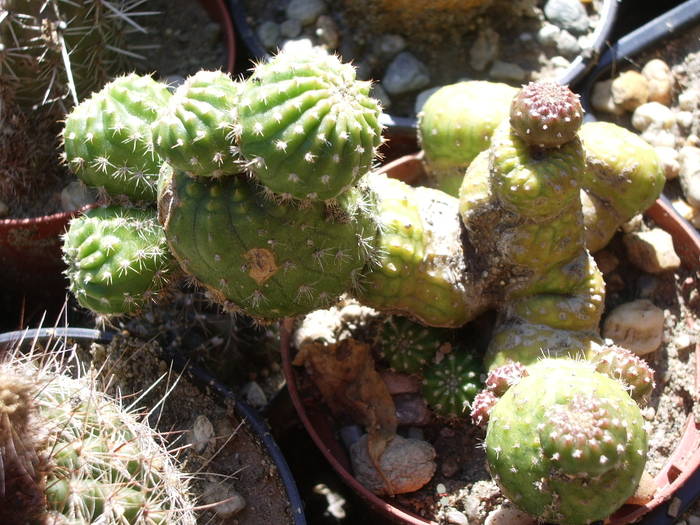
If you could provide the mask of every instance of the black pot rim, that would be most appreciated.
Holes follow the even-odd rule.
[[[576,57],[561,77],[557,79],[557,83],[574,86],[579,83],[590,69],[595,65],[608,40],[617,16],[619,0],[604,0],[600,15],[600,20],[595,29],[592,36],[593,42],[590,49]],[[232,14],[237,33],[255,60],[263,60],[269,58],[269,54],[248,21],[248,17],[242,0],[227,0]],[[415,136],[417,128],[417,119],[413,117],[402,117],[384,113],[379,120],[386,128],[389,136]]]
[[[175,370],[181,373],[187,373],[193,381],[201,387],[210,389],[223,399],[233,401],[234,408],[240,417],[246,421],[275,463],[290,503],[290,509],[294,525],[306,525],[303,501],[300,495],[293,475],[279,447],[273,437],[268,426],[255,409],[236,397],[233,392],[203,369],[191,364],[181,355],[168,351],[165,356],[172,361]],[[0,334],[0,345],[11,344],[24,340],[33,340],[61,338],[102,343],[109,343],[116,334],[112,332],[84,328],[68,327],[54,327],[19,330]]]

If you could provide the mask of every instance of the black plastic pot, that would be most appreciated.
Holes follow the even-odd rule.
[[[235,396],[233,392],[201,368],[189,364],[184,357],[173,352],[165,352],[164,358],[172,362],[174,371],[184,374],[190,379],[201,389],[213,392],[223,401],[230,401],[239,417],[247,422],[252,432],[262,444],[276,466],[285,489],[290,505],[294,525],[306,525],[303,502],[298,491],[294,477],[279,447],[272,436],[269,428],[257,411]],[[65,327],[29,329],[0,334],[0,352],[4,345],[13,344],[20,341],[68,339],[85,342],[108,343],[112,340],[115,334],[92,329]]]
[[[559,83],[572,85],[577,83],[596,62],[598,57],[605,47],[612,30],[617,15],[619,0],[604,0],[601,12],[601,19],[593,34],[593,43],[590,49],[576,57],[562,77],[558,79]],[[381,121],[386,127],[386,135],[394,144],[402,149],[398,154],[391,154],[390,159],[416,150],[416,118],[402,117],[387,114],[383,114]],[[237,34],[243,42],[252,58],[256,60],[266,59],[270,56],[253,29],[249,23],[243,0],[228,0],[236,28]]]

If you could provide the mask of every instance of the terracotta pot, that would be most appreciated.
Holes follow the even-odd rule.
[[[0,313],[4,309],[14,314],[18,307],[21,309],[19,319],[5,319],[1,326],[10,326],[41,315],[43,311],[48,310],[50,316],[56,314],[64,303],[66,282],[62,274],[65,267],[61,259],[61,244],[60,235],[66,230],[69,220],[86,209],[25,219],[8,219],[0,220],[0,267],[3,278],[0,288],[4,304],[0,304]],[[236,57],[235,33],[232,20],[224,0],[199,0],[213,20],[221,25],[227,50],[226,70],[233,73]]]
[[[281,346],[284,371],[290,395],[299,416],[308,433],[326,458],[343,480],[361,497],[382,515],[397,523],[415,525],[437,525],[373,494],[353,477],[348,454],[338,438],[334,421],[327,408],[311,400],[302,398],[297,387],[296,371],[292,365],[291,344],[292,320],[286,320],[283,326]],[[654,479],[657,490],[653,499],[645,505],[625,505],[610,518],[605,525],[622,525],[638,520],[648,513],[666,504],[683,485],[700,468],[700,424],[690,415],[686,423],[682,438],[662,470]],[[684,265],[695,270],[700,270],[700,236],[692,226],[678,216],[667,201],[659,199],[645,214],[672,235],[675,248]],[[420,153],[401,158],[386,165],[380,171],[407,182],[413,182],[424,175]],[[696,390],[693,397],[700,400],[700,344],[695,349],[696,360]],[[700,485],[689,487],[691,494],[686,498],[694,498],[700,491]],[[666,515],[666,508],[658,514]]]

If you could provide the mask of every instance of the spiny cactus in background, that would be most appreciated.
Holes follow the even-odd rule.
[[[87,185],[103,189],[112,196],[123,195],[134,201],[155,203],[157,179],[162,160],[154,151],[152,140],[151,124],[158,118],[171,96],[166,86],[149,77],[131,74],[112,81],[79,105],[68,115],[63,133],[65,160],[70,169]]]
[[[585,190],[582,194],[586,232],[586,243],[589,250],[595,252],[607,244],[619,226],[634,216],[651,206],[662,190],[665,182],[662,166],[655,149],[637,135],[615,124],[603,122],[591,122],[583,125],[579,133],[586,155],[586,164],[581,183]]]
[[[125,68],[127,59],[138,56],[128,49],[129,33],[146,31],[136,22],[137,17],[147,13],[137,11],[143,0],[0,0],[0,84],[15,89],[18,103],[26,110],[56,103],[63,106],[73,106]]]
[[[256,318],[270,320],[303,313],[328,306],[341,294],[357,285],[363,268],[377,254],[373,245],[376,226],[370,213],[372,199],[366,188],[354,189],[339,196],[333,207],[320,201],[301,208],[295,203],[278,203],[268,198],[259,184],[242,176],[232,176],[215,179],[191,178],[185,173],[165,165],[161,177],[159,202],[160,218],[172,251],[184,271],[206,286],[215,300],[234,310],[239,309]]]
[[[482,366],[479,359],[474,356],[468,349],[457,346],[439,362],[428,367],[424,372],[422,392],[429,406],[438,414],[444,417],[451,418],[463,417],[481,386],[480,377]]]
[[[193,175],[212,177],[237,173],[240,171],[235,162],[238,158],[234,137],[237,125],[238,101],[237,96],[240,86],[226,74],[219,71],[200,71],[189,78],[175,90],[165,112],[153,125],[153,141],[156,152],[166,159],[173,168],[185,171]]]
[[[71,221],[69,230],[64,237],[64,259],[68,266],[66,273],[70,282],[70,289],[82,306],[99,313],[112,314],[132,313],[138,311],[146,301],[155,299],[164,289],[174,268],[174,262],[169,253],[163,230],[157,219],[156,211],[151,209],[144,210],[115,206],[93,209]]]
[[[321,50],[315,49],[304,53],[282,52],[266,63],[258,65],[241,89],[239,113],[239,149],[248,169],[272,192],[288,198],[319,200],[333,199],[356,183],[371,167],[381,141],[380,108],[376,100],[369,96],[370,83],[356,80],[354,67]]]
[[[367,180],[377,198],[377,216],[380,227],[377,242],[379,260],[377,265],[367,269],[363,288],[357,292],[357,298],[363,303],[383,311],[407,316],[430,326],[459,327],[487,308],[490,295],[480,286],[480,275],[471,268],[473,261],[465,257],[461,240],[461,232],[456,199],[437,190],[429,188],[414,188],[400,181],[378,174],[370,174]]]
[[[426,170],[432,179],[432,185],[456,198],[467,167],[478,154],[488,148],[492,134],[497,125],[508,116],[512,100],[518,90],[506,84],[483,81],[466,81],[442,87],[429,97],[418,116],[418,138],[423,151]]]
[[[385,321],[379,334],[379,349],[381,356],[387,360],[390,367],[398,372],[411,374],[420,373],[432,362],[441,346],[448,341],[448,332],[441,329],[423,326],[414,322],[407,318],[399,316],[392,316]]]
[[[55,358],[42,357],[32,352],[26,357],[16,350],[0,365],[0,470],[4,490],[0,496],[4,523],[52,523],[145,525],[179,523],[195,525],[185,476],[176,468],[174,460],[155,432],[137,417],[98,389],[95,376],[69,377],[67,368]]]
[[[541,520],[571,525],[586,524],[607,517],[624,503],[635,491],[643,472],[647,453],[647,437],[641,412],[620,383],[593,370],[593,365],[566,359],[546,359],[528,368],[529,375],[508,390],[495,404],[490,413],[485,445],[489,470],[505,494],[515,505]]]

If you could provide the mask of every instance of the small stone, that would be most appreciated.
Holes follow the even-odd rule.
[[[571,64],[571,61],[564,57],[559,55],[555,55],[550,60],[550,65],[556,70],[560,70],[568,68]]]
[[[255,408],[262,408],[266,406],[268,401],[264,392],[260,385],[256,381],[251,381],[243,386],[242,391],[246,401],[248,404]]]
[[[461,512],[455,509],[451,509],[446,512],[445,517],[449,524],[460,525],[469,525],[469,521],[467,517]]]
[[[325,3],[321,0],[291,0],[286,9],[286,14],[288,18],[293,18],[298,20],[305,25],[313,23],[318,17],[321,14],[325,11],[326,7]]]
[[[339,432],[341,440],[347,449],[348,449],[363,436],[363,432],[362,428],[358,425],[347,425],[342,427]]]
[[[584,7],[580,0],[548,0],[544,7],[544,12],[546,17],[550,22],[559,27],[577,34],[585,33],[589,30],[590,22],[588,16]]]
[[[257,29],[257,35],[264,47],[269,50],[276,48],[278,39],[281,31],[280,25],[272,21],[264,21]]]
[[[686,203],[683,199],[677,199],[671,202],[675,210],[683,217],[696,227],[700,229],[700,210],[692,207]]]
[[[191,443],[194,449],[198,453],[204,451],[214,435],[214,427],[210,420],[204,415],[200,415],[195,419],[191,433]]]
[[[313,49],[314,45],[310,38],[302,37],[304,38],[293,39],[287,40],[281,45],[281,50],[288,53],[303,54],[307,53]]]
[[[421,383],[419,378],[414,375],[400,373],[390,370],[384,370],[379,373],[385,383],[390,394],[394,395],[399,394],[414,394],[419,392],[421,388]]]
[[[202,493],[202,497],[205,503],[211,506],[215,513],[222,518],[226,519],[231,517],[238,513],[246,507],[246,501],[243,496],[230,486],[229,482],[225,485],[218,482],[207,482],[204,487]]]
[[[0,217],[5,217],[9,215],[9,207],[5,202],[1,201],[0,202]]]
[[[556,45],[557,49],[562,55],[571,57],[580,53],[581,49],[577,38],[566,30],[562,30],[556,37]]]
[[[476,39],[469,50],[470,62],[470,66],[477,71],[483,71],[487,65],[494,61],[498,55],[499,51],[499,35],[490,27],[479,32]]]
[[[436,470],[435,455],[435,450],[428,442],[404,438],[397,434],[388,444],[379,461],[379,465],[394,494],[399,494],[416,491],[429,482]],[[355,477],[360,483],[373,492],[380,495],[388,493],[383,477],[379,474],[370,458],[368,450],[368,436],[366,434],[350,448],[351,460]]]
[[[649,91],[648,100],[658,102],[667,106],[671,104],[674,84],[674,77],[669,67],[663,60],[657,58],[649,61],[643,68],[641,73],[647,79]]]
[[[680,150],[678,158],[680,165],[679,177],[681,185],[685,198],[690,205],[695,208],[700,208],[700,148],[691,146],[685,146]]]
[[[535,525],[536,521],[530,515],[511,506],[502,505],[489,513],[483,525]]]
[[[688,111],[680,111],[676,113],[676,121],[678,125],[687,130],[691,127],[694,121],[694,116],[692,112]]]
[[[655,147],[675,147],[677,139],[676,134],[672,131],[654,128],[650,128],[641,134],[642,138],[651,145]]]
[[[330,16],[322,15],[317,19],[315,34],[328,49],[337,49],[340,37],[338,28],[334,20]]]
[[[665,176],[667,180],[672,180],[678,177],[680,172],[680,164],[678,158],[678,152],[674,147],[661,146],[654,148],[657,154],[661,163]]]
[[[678,99],[678,104],[680,109],[686,111],[692,111],[700,106],[700,90],[694,88],[690,88],[679,94]]]
[[[639,299],[628,303],[625,303],[613,309],[608,315],[603,324],[602,333],[603,337],[611,339],[614,343],[627,349],[638,355],[645,355],[655,351],[659,348],[663,340],[664,312],[647,299]]]
[[[438,86],[436,87],[430,88],[419,93],[416,97],[414,107],[415,115],[419,114],[425,104],[430,96],[441,88],[443,86]]]
[[[60,198],[61,200],[61,207],[64,212],[69,212],[77,210],[96,201],[97,195],[96,191],[88,187],[80,181],[73,181],[66,186],[61,192]],[[0,216],[2,216],[2,206],[0,206]]]
[[[638,106],[634,111],[632,118],[632,125],[639,131],[643,132],[649,128],[664,129],[668,129],[672,127],[675,122],[675,117],[671,109],[657,102],[649,102]]]
[[[628,111],[633,111],[639,106],[647,102],[649,93],[648,88],[648,81],[642,74],[634,70],[630,70],[622,73],[612,82],[611,89],[613,100],[617,105]]]
[[[494,80],[501,80],[506,81],[521,82],[525,80],[527,76],[527,72],[517,64],[500,61],[495,61],[490,69],[489,74]]]
[[[415,394],[400,394],[393,396],[395,406],[397,421],[399,425],[410,426],[424,426],[430,423],[432,414],[425,400],[422,396]]]
[[[395,34],[384,34],[376,40],[374,48],[376,54],[383,58],[392,58],[405,49],[406,45],[406,41],[401,35]]]
[[[293,19],[288,19],[281,23],[279,27],[279,31],[282,36],[288,38],[295,38],[301,34],[302,29],[302,25],[300,21],[292,18]]]
[[[620,226],[621,230],[626,233],[641,231],[642,227],[644,224],[643,216],[641,214],[637,214],[627,221]]]
[[[613,99],[611,88],[613,80],[612,79],[604,81],[596,82],[594,85],[591,100],[591,104],[594,110],[619,115],[625,112],[622,108],[616,105]]]
[[[541,45],[546,46],[552,46],[556,45],[557,37],[561,31],[561,29],[555,25],[548,22],[544,22],[539,30],[537,34],[537,40]]]
[[[430,78],[427,67],[412,54],[408,52],[400,52],[389,65],[382,81],[385,89],[389,94],[395,95],[414,91],[422,88],[430,83]]]
[[[372,85],[370,92],[371,96],[379,101],[383,109],[388,109],[391,105],[391,99],[379,82]]]
[[[658,227],[648,231],[628,233],[623,236],[623,240],[628,256],[633,264],[644,271],[651,273],[658,273],[666,271],[679,269],[681,262],[675,251],[673,244],[673,240],[670,234]]]

